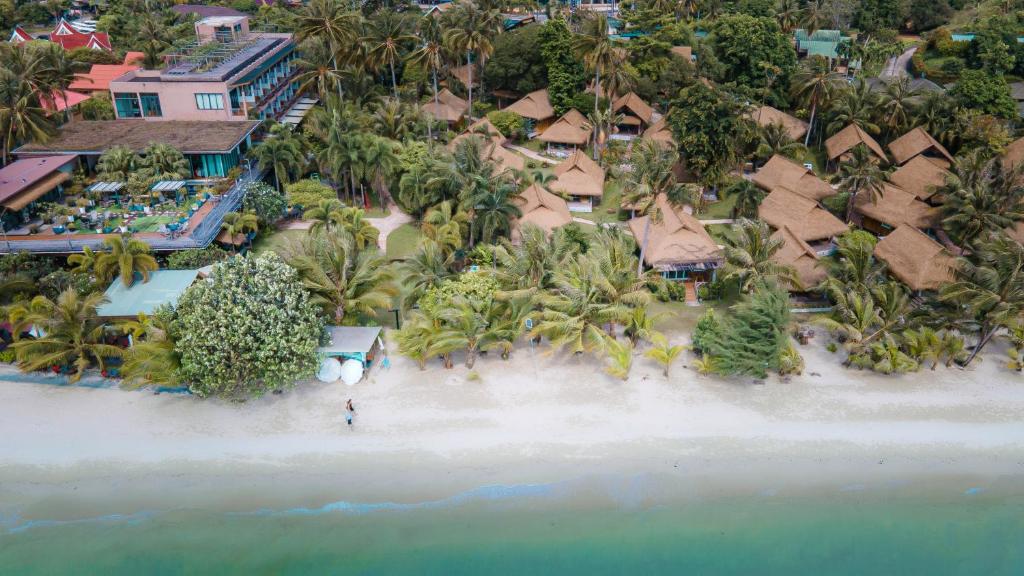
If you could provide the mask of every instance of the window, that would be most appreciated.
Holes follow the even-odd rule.
[[[115,106],[118,118],[137,118],[142,117],[142,111],[139,105],[138,95],[135,93],[114,93]]]
[[[200,110],[223,110],[224,106],[223,95],[218,93],[196,93],[195,97],[197,108]]]
[[[160,104],[159,95],[155,93],[140,93],[139,97],[141,105],[141,112],[144,117],[162,117],[162,112]]]

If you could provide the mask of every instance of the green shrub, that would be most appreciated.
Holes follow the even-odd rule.
[[[167,261],[166,268],[173,270],[192,270],[205,267],[223,260],[229,256],[228,252],[215,245],[211,245],[206,248],[200,249],[191,249],[179,251],[168,256]]]
[[[826,348],[830,353],[836,353],[838,350],[838,344],[835,342],[829,342]]]
[[[493,111],[487,114],[487,118],[494,126],[499,131],[505,136],[512,139],[521,139],[524,134],[524,121],[522,117],[515,112],[507,111]]]
[[[294,206],[300,206],[304,208],[310,208],[318,206],[320,201],[324,200],[337,198],[336,192],[328,186],[318,181],[307,179],[303,179],[285,186],[286,198],[288,203]]]
[[[0,352],[0,363],[8,364],[12,364],[15,362],[16,358],[15,350],[12,348],[6,348]]]

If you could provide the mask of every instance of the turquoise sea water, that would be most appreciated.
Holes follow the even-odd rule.
[[[587,499],[585,503],[539,486],[514,489],[484,490],[441,501],[409,505],[336,503],[320,507],[228,513],[203,511],[145,511],[134,514],[57,523],[0,518],[0,575],[42,574],[167,575],[188,574],[447,574],[630,574],[885,575],[1024,575],[1024,501],[970,489],[919,497],[905,491],[898,497],[882,492],[837,491],[808,497],[761,495],[708,499],[686,498],[664,503],[615,497]]]

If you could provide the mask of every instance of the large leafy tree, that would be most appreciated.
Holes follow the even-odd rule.
[[[483,71],[483,76],[492,90],[506,90],[523,94],[546,87],[548,82],[548,72],[541,48],[541,36],[544,26],[527,26],[498,36],[494,44],[494,52]]]
[[[773,19],[742,14],[726,15],[716,20],[706,43],[711,47],[722,66],[719,81],[733,84],[742,91],[746,91],[748,96],[757,96],[764,94],[767,99],[777,104],[784,104],[785,95],[778,88],[786,88],[796,67],[796,53],[791,40]]]
[[[548,87],[550,103],[557,114],[563,114],[573,107],[573,102],[586,81],[586,73],[581,62],[574,56],[572,35],[566,22],[560,18],[555,18],[544,25],[540,33],[541,47],[548,73]]]
[[[37,296],[30,301],[14,305],[9,311],[9,318],[14,328],[14,334],[20,334],[31,326],[41,334],[38,338],[22,339],[12,344],[20,369],[27,371],[34,371],[55,366],[70,366],[73,370],[69,379],[73,382],[78,381],[87,369],[95,365],[102,369],[108,359],[121,357],[124,353],[121,348],[104,343],[104,323],[97,316],[96,308],[106,301],[103,293],[95,293],[82,297],[74,289],[68,289],[59,295],[55,302],[43,296]]]
[[[1001,75],[982,70],[964,70],[954,87],[949,91],[949,95],[962,107],[972,109],[1006,119],[1014,119],[1018,114],[1015,102],[1012,97],[1009,86],[1005,78]]]
[[[236,399],[257,396],[271,390],[292,386],[296,381],[312,375],[317,368],[317,350],[323,327],[318,311],[296,272],[272,252],[259,255],[232,258],[216,266],[207,281],[196,283],[186,290],[178,302],[178,319],[180,330],[175,349],[181,356],[182,378],[189,382],[192,392],[201,396],[219,396]]]
[[[714,88],[698,82],[680,92],[679,96],[672,102],[668,116],[668,123],[679,146],[680,153],[685,159],[687,167],[708,184],[717,183],[735,164],[738,140],[746,128],[739,104],[731,97]]]
[[[287,206],[287,199],[281,192],[259,180],[259,182],[248,183],[243,201],[243,209],[256,215],[260,222],[272,224],[281,219]]]

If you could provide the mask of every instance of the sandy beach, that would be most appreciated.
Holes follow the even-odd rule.
[[[507,362],[493,355],[481,358],[472,372],[460,364],[450,371],[432,361],[424,371],[393,353],[391,369],[376,369],[359,385],[304,383],[286,393],[237,404],[180,395],[113,389],[70,388],[9,381],[0,386],[0,507],[9,518],[71,518],[144,509],[157,497],[163,506],[181,505],[247,509],[255,502],[273,506],[315,505],[342,500],[357,502],[412,502],[442,499],[485,486],[516,486],[567,481],[584,477],[627,478],[645,474],[666,475],[701,493],[802,490],[816,485],[853,486],[912,480],[961,479],[964,486],[1021,486],[1024,475],[1024,381],[1002,367],[997,346],[969,370],[942,368],[896,377],[844,369],[820,341],[801,348],[808,367],[803,375],[786,381],[723,380],[699,376],[680,361],[667,381],[653,362],[638,356],[628,382],[606,376],[595,358],[552,353],[545,347],[521,346]],[[351,397],[358,411],[353,429],[345,425],[344,404]],[[10,370],[1,378],[18,379]]]

